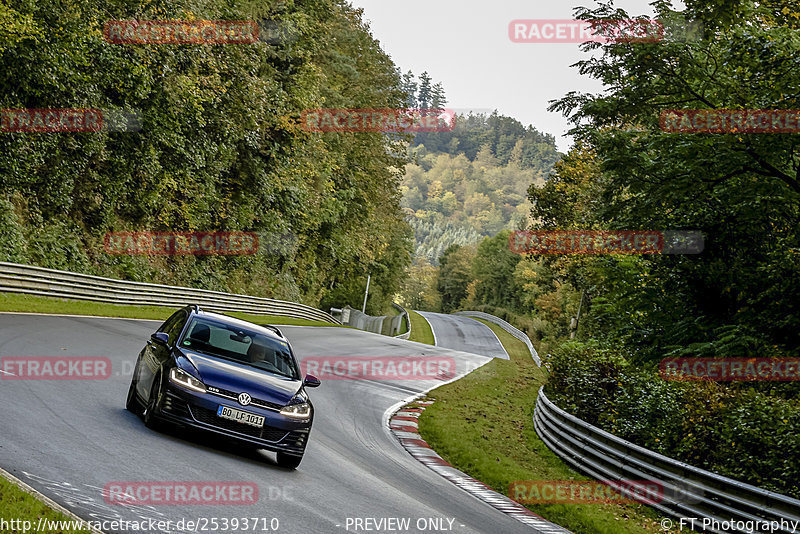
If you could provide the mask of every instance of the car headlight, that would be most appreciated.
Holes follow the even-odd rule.
[[[207,391],[204,383],[181,369],[177,368],[172,368],[170,371],[169,378],[172,383],[191,390],[203,393]]]
[[[306,419],[310,418],[311,414],[311,405],[307,402],[300,402],[302,403],[290,404],[281,409],[280,414],[289,417],[299,419]]]

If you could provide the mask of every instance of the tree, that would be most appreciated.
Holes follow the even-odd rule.
[[[402,77],[402,89],[408,96],[406,102],[407,108],[414,108],[418,107],[416,94],[417,86],[413,73],[410,69]]]
[[[437,269],[425,260],[413,263],[408,269],[400,296],[400,304],[407,308],[424,311],[438,311],[440,307],[439,296],[436,289],[437,273]]]
[[[443,109],[447,102],[444,89],[440,81],[433,86],[431,93],[431,107],[434,109]]]
[[[472,267],[472,275],[477,280],[476,287],[476,298],[479,302],[498,307],[505,307],[514,308],[518,306],[518,292],[514,277],[514,273],[517,263],[521,260],[520,255],[511,252],[508,245],[510,232],[505,230],[490,238],[486,238],[478,245],[475,260]]]
[[[467,286],[473,279],[471,273],[473,260],[475,252],[474,248],[450,245],[439,258],[440,268],[436,286],[440,296],[442,312],[447,313],[458,310],[467,295]]]
[[[419,90],[417,96],[417,106],[420,108],[425,109],[429,108],[433,97],[431,82],[431,78],[426,70],[420,76]]]

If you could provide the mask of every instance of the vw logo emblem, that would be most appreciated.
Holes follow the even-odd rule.
[[[250,404],[252,399],[251,398],[251,397],[248,393],[244,392],[240,393],[238,397],[238,401],[241,405],[246,406]]]

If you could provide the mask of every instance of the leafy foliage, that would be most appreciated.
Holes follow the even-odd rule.
[[[458,115],[452,132],[419,133],[414,136],[411,153],[415,163],[407,165],[401,188],[403,196],[402,204],[414,229],[416,241],[415,259],[437,265],[440,256],[452,245],[466,246],[477,243],[483,236],[492,236],[503,230],[525,226],[530,207],[525,193],[531,183],[542,183],[559,156],[552,136],[539,133],[532,125],[525,129],[517,120],[494,113],[490,115]],[[406,76],[405,86],[413,88]]]
[[[671,11],[668,2],[656,2],[659,20],[683,18],[706,29],[704,39],[680,39],[668,31],[664,42],[587,44],[601,53],[577,65],[582,73],[601,80],[606,90],[600,95],[569,93],[550,108],[570,114],[577,145],[555,167],[551,180],[528,191],[538,229],[605,229],[702,230],[706,248],[698,255],[551,257],[538,260],[553,282],[573,286],[587,296],[577,336],[584,341],[559,343],[553,347],[551,392],[577,415],[634,442],[707,469],[796,496],[800,473],[774,451],[796,451],[800,443],[797,383],[667,383],[657,375],[656,363],[664,357],[778,357],[800,355],[800,262],[800,152],[796,134],[672,134],[659,130],[659,114],[666,109],[798,109],[797,70],[800,44],[796,34],[800,12],[794,2],[689,2],[683,14]],[[628,14],[605,5],[593,10],[582,10],[581,19],[628,18]]]
[[[84,107],[136,111],[142,116],[142,131],[59,134],[4,133],[0,138],[0,198],[11,198],[13,206],[0,205],[2,224],[14,227],[10,239],[25,241],[3,252],[15,260],[130,279],[182,284],[301,300],[313,305],[355,303],[363,290],[353,281],[373,274],[375,297],[369,305],[382,309],[400,286],[403,269],[409,262],[409,230],[399,206],[399,187],[408,139],[373,133],[307,133],[297,126],[301,110],[319,107],[401,107],[406,99],[393,63],[371,36],[359,13],[342,0],[226,3],[218,0],[104,3],[91,0],[72,2],[12,0],[1,7],[0,66],[6,74],[0,82],[0,108],[47,108]],[[102,251],[102,236],[109,231],[139,231],[254,231],[264,235],[295,235],[293,246],[245,257],[110,257]],[[121,45],[103,40],[103,22],[116,19],[218,19],[266,21],[292,30],[276,39],[243,45]]]

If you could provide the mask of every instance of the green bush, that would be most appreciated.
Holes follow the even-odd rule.
[[[0,261],[13,262],[19,263],[24,261],[25,257],[24,248],[24,235],[13,205],[10,200],[4,198],[0,198]]]
[[[42,267],[86,273],[89,269],[89,261],[83,239],[81,229],[72,221],[55,219],[40,226],[26,227],[27,237],[27,259],[31,263]]]
[[[557,347],[549,359],[550,371],[550,378],[548,382],[548,391],[552,392],[553,401],[563,409],[592,424],[604,422],[613,405],[619,386],[619,377],[625,362],[622,357],[595,341],[584,342],[578,341],[569,341]]]
[[[750,383],[722,384],[710,381],[692,382],[664,381],[655,369],[641,369],[629,364],[618,352],[595,341],[586,342],[570,341],[557,346],[548,362],[551,372],[547,387],[548,394],[557,406],[582,419],[622,438],[665,455],[714,472],[795,497],[800,496],[800,467],[796,460],[800,452],[800,403],[797,398],[780,398],[758,391],[764,384]]]
[[[732,400],[722,415],[719,446],[711,452],[710,464],[720,473],[748,481],[760,486],[800,498],[800,466],[796,460],[800,455],[800,404],[796,401],[773,398],[755,391],[746,391]]]

